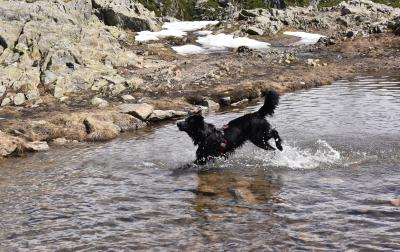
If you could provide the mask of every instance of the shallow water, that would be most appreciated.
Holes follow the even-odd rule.
[[[142,250],[163,251],[344,251],[400,251],[400,208],[388,204],[389,199],[400,198],[400,77],[374,77],[370,76],[337,82],[330,86],[284,95],[275,117],[270,120],[285,140],[283,153],[267,152],[247,144],[227,161],[221,160],[204,168],[177,175],[171,175],[175,168],[194,159],[195,149],[187,136],[179,132],[173,123],[145,130],[135,135],[127,135],[114,141],[98,144],[57,147],[46,153],[39,153],[23,159],[10,159],[0,163],[0,251],[138,251]],[[207,115],[206,120],[221,125],[247,111],[254,111],[257,107],[250,107],[246,111],[221,113]]]

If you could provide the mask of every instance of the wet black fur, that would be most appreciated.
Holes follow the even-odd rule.
[[[201,115],[191,115],[183,121],[177,123],[178,129],[185,132],[190,136],[194,143],[198,148],[196,152],[196,164],[204,164],[213,159],[220,156],[226,157],[242,145],[248,140],[260,148],[267,150],[276,150],[268,142],[269,139],[273,138],[278,149],[282,151],[281,139],[277,131],[273,129],[265,118],[266,114],[272,116],[279,102],[279,95],[274,91],[267,91],[265,94],[265,101],[263,106],[256,112],[244,115],[229,122],[226,128],[222,129],[218,129],[212,124],[206,123]],[[221,143],[226,142],[226,146],[221,150]]]

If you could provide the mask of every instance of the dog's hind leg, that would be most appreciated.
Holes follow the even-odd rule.
[[[268,142],[269,139],[273,138],[275,142],[276,147],[281,151],[283,150],[281,143],[282,141],[278,133],[275,129],[272,129],[272,130],[268,132],[264,132],[262,135],[262,137],[258,137],[261,135],[254,135],[256,136],[250,138],[250,141],[258,147],[267,150],[276,150],[275,148],[271,146]]]
[[[283,150],[282,143],[282,139],[280,137],[278,132],[276,131],[278,130],[272,129],[271,132],[273,139],[274,137],[276,147],[281,151]]]
[[[277,150],[269,144],[268,141],[270,137],[268,138],[264,137],[260,139],[250,139],[250,141],[258,147],[263,149],[266,150]]]

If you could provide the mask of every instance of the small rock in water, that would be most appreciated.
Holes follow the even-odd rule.
[[[229,106],[231,103],[231,98],[229,97],[222,97],[220,100],[221,104],[224,106]]]
[[[236,200],[241,200],[251,204],[253,204],[257,202],[256,198],[250,190],[246,188],[236,188],[232,189],[229,189],[229,191],[233,196]]]
[[[249,100],[247,98],[242,100],[241,100],[235,103],[232,103],[231,106],[236,107],[236,106],[240,106],[246,103],[248,103]]]
[[[57,138],[52,141],[54,143],[52,144],[59,145],[64,145],[68,143],[68,140],[65,138]]]
[[[207,109],[210,111],[218,111],[220,109],[220,105],[212,100],[205,100],[202,105],[203,105],[209,108]]]
[[[48,146],[47,142],[41,141],[37,141],[33,142],[29,142],[25,144],[25,146],[28,150],[35,151],[45,151],[49,150],[49,146]]]
[[[400,207],[400,198],[396,199],[394,199],[390,200],[390,202],[393,206]]]
[[[173,118],[186,116],[188,113],[183,111],[165,110],[154,110],[152,114],[150,116],[148,120],[153,121],[159,121]]]
[[[154,107],[148,104],[144,103],[142,104],[122,104],[118,106],[118,110],[119,109],[121,113],[129,114],[139,118],[139,119],[144,120],[148,119],[149,116],[153,113],[154,109]]]

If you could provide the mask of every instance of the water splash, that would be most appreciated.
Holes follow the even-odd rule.
[[[262,159],[269,165],[277,167],[287,167],[293,169],[312,169],[320,167],[329,166],[340,163],[342,156],[340,152],[336,150],[324,140],[318,140],[312,148],[302,149],[296,146],[286,145],[284,147],[284,151],[270,154]]]

